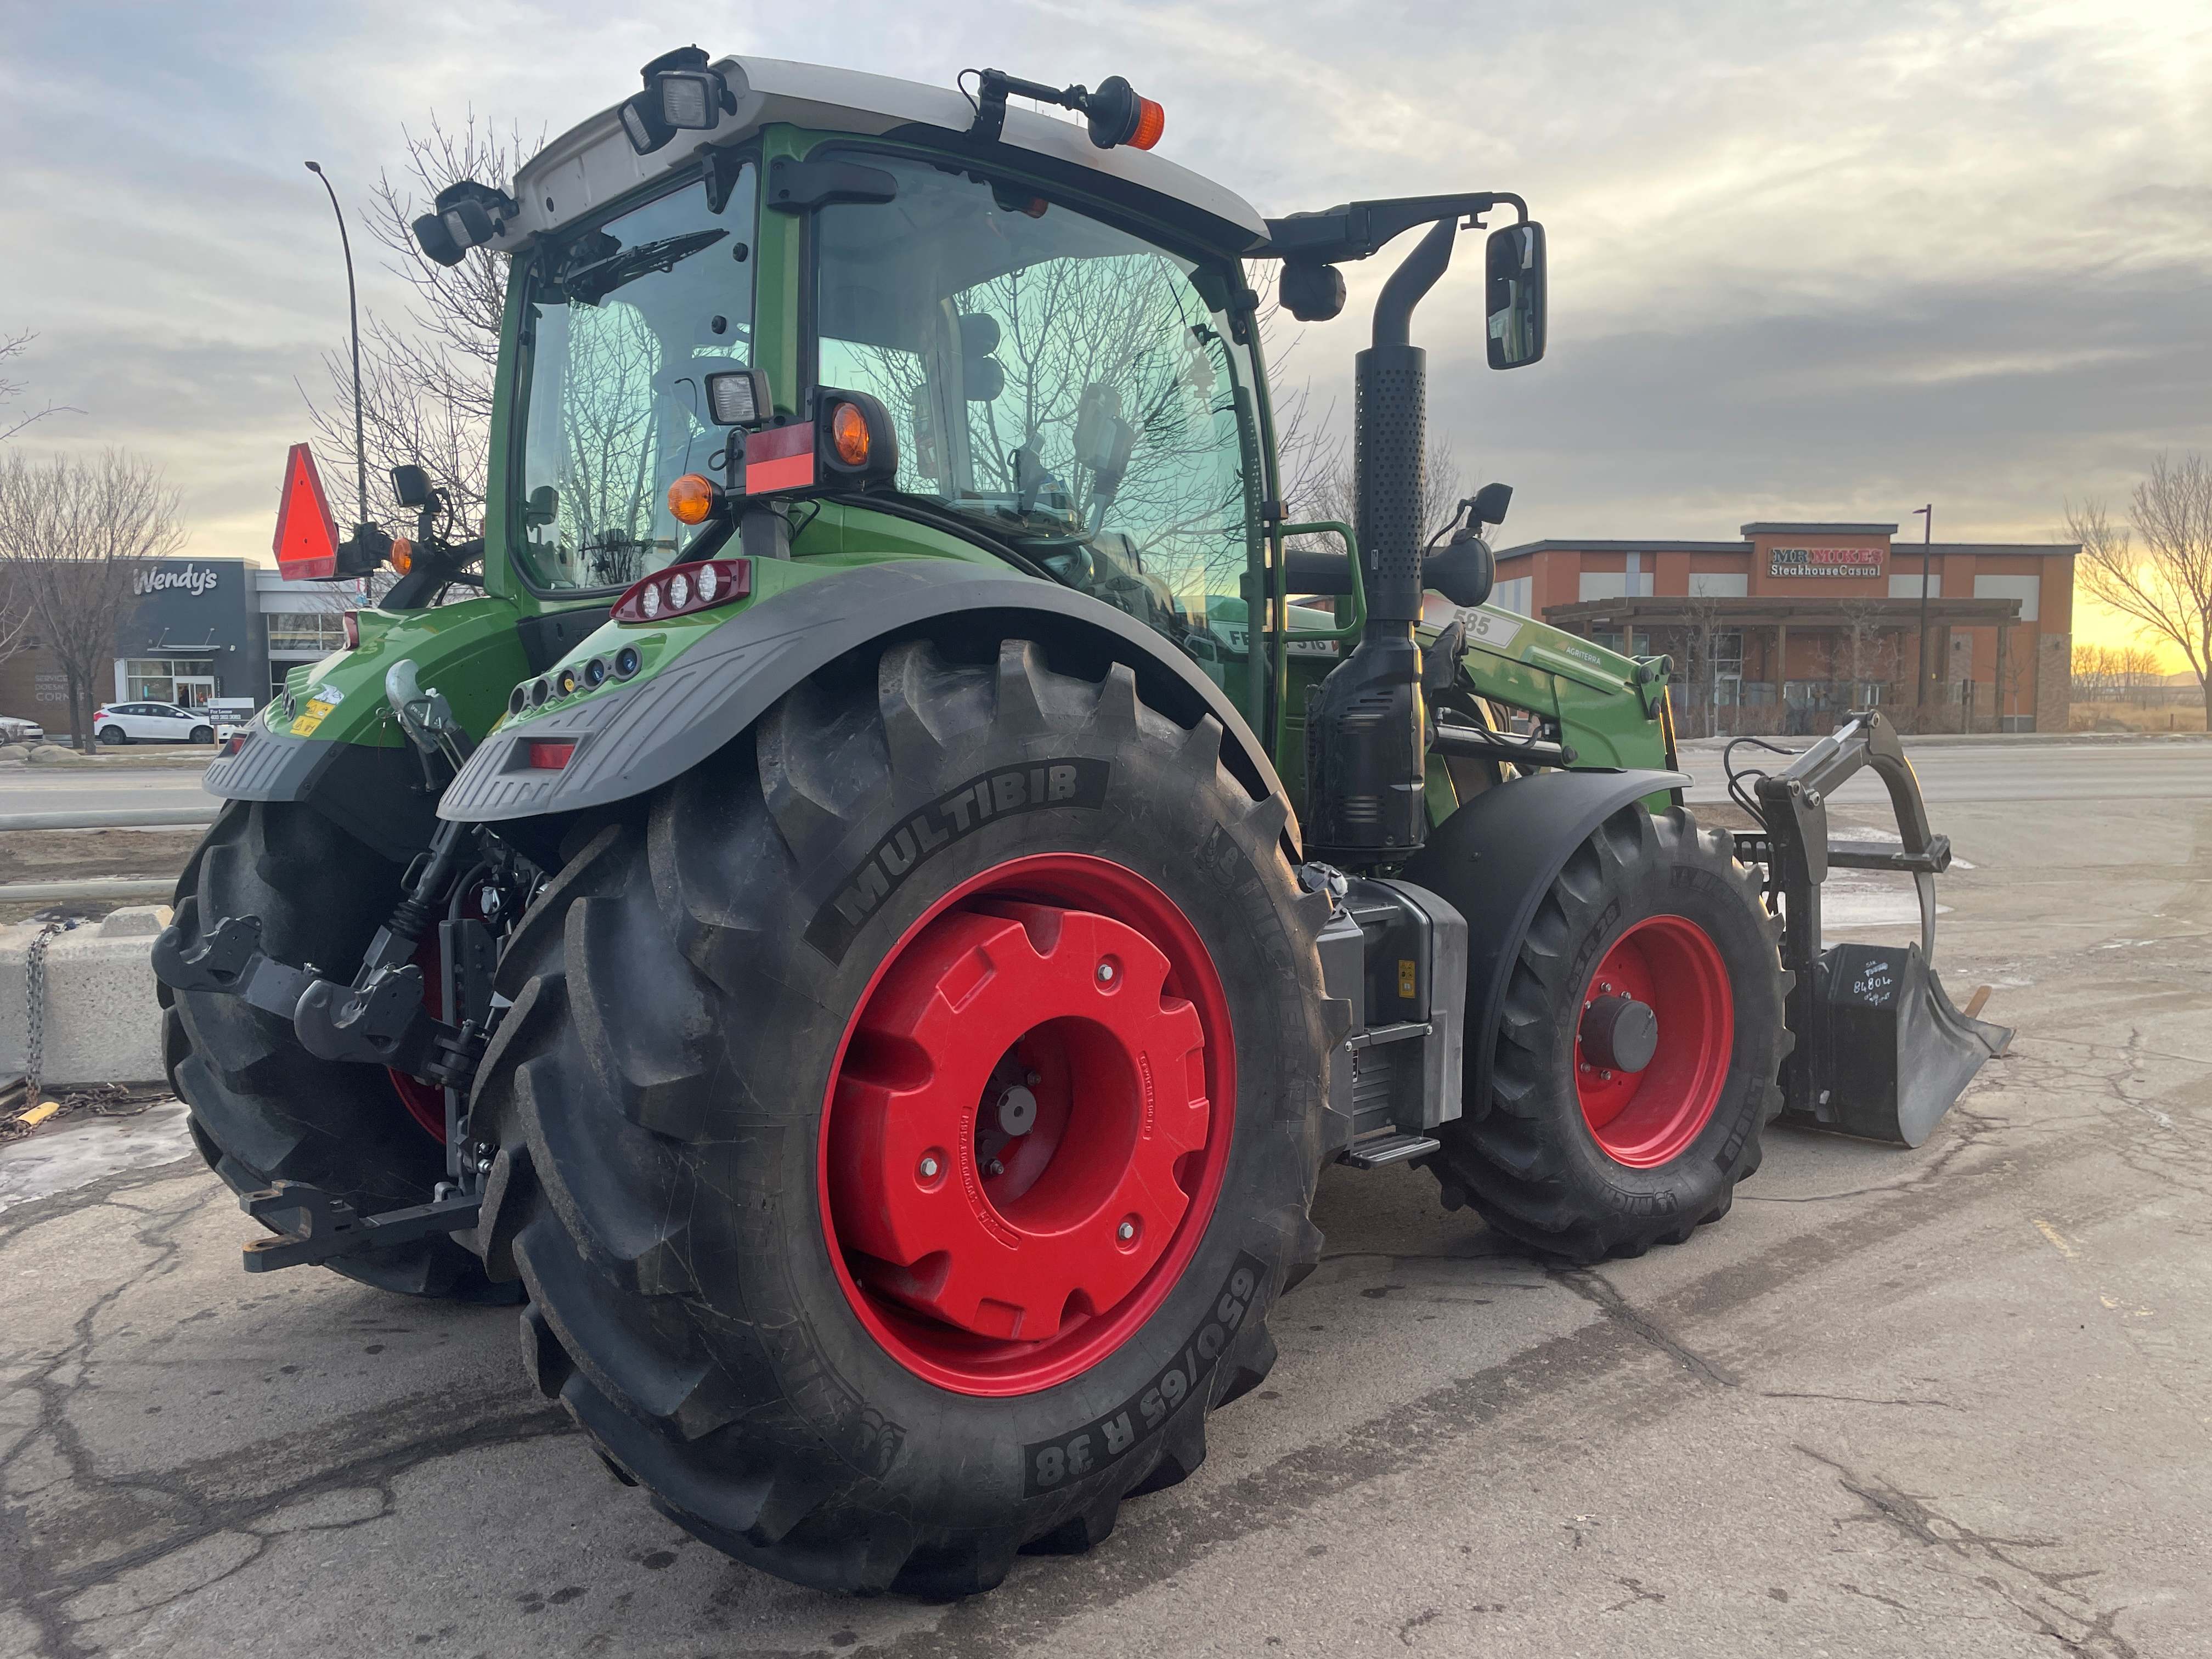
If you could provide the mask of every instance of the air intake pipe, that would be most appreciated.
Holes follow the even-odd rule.
[[[1448,267],[1458,226],[1456,215],[1437,221],[1386,283],[1373,318],[1373,344],[1357,357],[1354,467],[1357,532],[1368,607],[1359,645],[1310,696],[1308,714],[1308,849],[1312,856],[1353,867],[1398,862],[1419,849],[1425,837],[1425,710],[1421,685],[1421,653],[1413,634],[1422,607],[1425,430],[1425,351],[1409,343],[1410,314]]]

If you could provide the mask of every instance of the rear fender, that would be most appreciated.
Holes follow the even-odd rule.
[[[747,731],[792,688],[846,654],[916,635],[985,644],[995,637],[1035,640],[1061,671],[1099,677],[1115,661],[1129,665],[1148,704],[1188,728],[1210,714],[1223,726],[1222,761],[1257,799],[1283,793],[1267,753],[1231,703],[1198,665],[1138,620],[1095,599],[1041,579],[954,560],[901,559],[856,567],[805,581],[738,611],[648,678],[509,720],[481,745],[438,804],[441,817],[463,822],[503,822],[600,809],[641,795],[679,776]],[[532,744],[574,744],[558,770],[532,768]],[[1285,828],[1287,848],[1297,856],[1295,817]]]
[[[1441,894],[1467,918],[1468,949],[1465,1075],[1471,1115],[1480,1115],[1488,1103],[1496,1027],[1519,945],[1540,901],[1575,848],[1612,813],[1642,799],[1688,785],[1683,774],[1654,770],[1605,772],[1553,770],[1486,790],[1437,825],[1405,870],[1406,878]]]

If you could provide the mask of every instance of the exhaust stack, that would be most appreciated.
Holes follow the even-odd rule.
[[[1308,727],[1308,839],[1310,855],[1354,867],[1402,860],[1420,848],[1425,837],[1426,713],[1420,683],[1422,656],[1413,630],[1421,614],[1425,434],[1425,351],[1409,343],[1411,313],[1449,266],[1458,224],[1457,214],[1438,220],[1387,283],[1373,317],[1373,343],[1356,358],[1355,454],[1356,527],[1368,606],[1361,640],[1351,656],[1328,676],[1310,701]]]

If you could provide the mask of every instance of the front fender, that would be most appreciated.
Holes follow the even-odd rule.
[[[1468,943],[1466,1084],[1473,1116],[1487,1109],[1497,1026],[1518,947],[1540,902],[1574,849],[1611,814],[1632,802],[1688,785],[1687,775],[1666,770],[1568,771],[1547,771],[1484,791],[1437,826],[1404,871],[1407,879],[1442,895],[1467,918]]]
[[[898,559],[841,570],[785,589],[738,612],[648,678],[511,719],[481,745],[439,802],[440,817],[462,822],[496,822],[572,812],[630,799],[675,779],[744,732],[793,686],[853,651],[917,635],[1035,639],[1064,670],[1102,675],[1112,661],[1129,664],[1149,704],[1188,726],[1211,714],[1224,728],[1223,762],[1257,799],[1284,793],[1266,750],[1228,699],[1200,667],[1149,628],[1103,602],[1041,579],[947,559]],[[532,769],[532,744],[574,744],[559,769]],[[1286,831],[1295,848],[1296,820]]]

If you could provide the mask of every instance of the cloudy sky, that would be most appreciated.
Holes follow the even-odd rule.
[[[433,110],[554,133],[635,88],[635,66],[673,45],[823,61],[936,82],[982,63],[1053,82],[1126,75],[1169,110],[1164,150],[1277,214],[1364,197],[1495,187],[1524,194],[1550,234],[1553,319],[1547,361],[1510,375],[1485,372],[1474,257],[1424,305],[1416,337],[1431,349],[1432,415],[1472,483],[1498,477],[1517,489],[1508,542],[1546,536],[1723,538],[1754,517],[1896,520],[1932,499],[1939,538],[2051,540],[2068,497],[2122,496],[2154,453],[2212,448],[2212,7],[2176,4],[1686,0],[1661,6],[1524,0],[1460,8],[1342,0],[933,4],[863,0],[775,8],[386,0],[375,7],[0,3],[0,333],[40,331],[21,370],[33,400],[75,404],[18,443],[143,450],[183,488],[198,553],[265,557],[283,448],[308,431],[300,386],[321,391],[320,353],[343,337],[344,289],[325,199],[301,161],[320,159],[360,214],[372,179]],[[1289,367],[1339,403],[1387,258],[1355,270],[1346,316],[1306,332]],[[398,285],[364,260],[368,303],[396,310]]]

